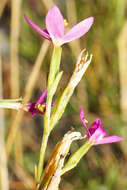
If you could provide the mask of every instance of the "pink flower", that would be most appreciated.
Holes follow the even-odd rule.
[[[46,106],[46,102],[44,102],[44,100],[47,94],[47,90],[44,90],[44,91],[37,101],[33,103],[28,103],[26,107],[27,107],[28,112],[31,112],[32,114],[32,116],[34,116],[38,114],[44,114],[45,112]],[[41,105],[41,109],[39,109],[38,105]]]
[[[45,89],[44,91],[36,102],[32,103],[28,103],[26,106],[25,110],[27,110],[27,111],[32,113],[32,116],[34,116],[38,114],[42,114],[43,115],[45,113],[46,109],[46,102],[43,100],[45,99],[47,94],[47,90]],[[55,102],[51,105],[54,106]]]
[[[103,144],[111,143],[116,142],[123,140],[123,138],[118,136],[110,136],[104,137],[106,136],[106,132],[103,127],[101,123],[100,117],[99,119],[98,117],[90,127],[89,129],[87,128],[84,118],[84,113],[82,109],[80,109],[80,118],[82,122],[83,126],[84,126],[87,132],[88,137],[91,143],[92,140],[94,145]]]
[[[86,33],[87,33],[93,23],[94,18],[92,17],[90,17],[82,21],[76,25],[65,34],[65,29],[64,20],[62,15],[58,7],[57,6],[53,6],[48,12],[46,16],[46,29],[43,30],[28,18],[26,15],[24,16],[26,20],[32,28],[36,31],[43,37],[46,39],[51,40],[53,41],[54,45],[61,45],[63,44],[79,38],[85,34]]]

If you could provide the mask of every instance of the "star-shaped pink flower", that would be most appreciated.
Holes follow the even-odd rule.
[[[26,20],[32,28],[40,34],[40,35],[46,39],[51,40],[53,41],[54,45],[59,46],[63,45],[63,44],[79,38],[85,34],[86,33],[87,33],[91,26],[92,26],[94,18],[92,17],[88,17],[90,18],[85,19],[76,25],[66,33],[65,32],[64,18],[63,17],[58,7],[56,6],[54,6],[50,8],[46,16],[46,21],[45,19],[46,25],[46,29],[43,30],[28,18],[26,15],[24,16]]]
[[[25,104],[25,109],[23,105],[23,108],[24,110],[29,112],[33,115],[31,116],[34,116],[38,114],[42,114],[43,115],[45,113],[46,109],[46,101],[44,101],[46,97],[47,93],[47,92],[46,88],[44,91],[36,102],[30,103],[29,102],[26,106]],[[56,102],[52,103],[52,107],[53,107],[55,103]]]
[[[82,122],[83,126],[84,126],[87,132],[88,137],[91,143],[92,140],[94,145],[103,144],[111,143],[116,142],[123,140],[125,140],[121,137],[117,136],[107,136],[106,138],[106,132],[103,127],[101,123],[100,117],[99,119],[98,117],[90,127],[89,129],[87,128],[86,123],[84,119],[84,113],[82,109],[80,109],[80,118]]]
[[[47,90],[44,90],[44,91],[36,102],[32,103],[28,103],[26,106],[27,111],[32,113],[32,116],[34,116],[38,114],[44,114],[46,109],[46,102],[44,100],[47,94]],[[41,106],[43,109],[41,111],[38,109],[38,105],[42,105]]]

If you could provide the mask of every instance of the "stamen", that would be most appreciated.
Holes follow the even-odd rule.
[[[68,28],[69,26],[69,24],[65,18],[64,21],[65,28]]]
[[[36,106],[36,107],[39,111],[43,113],[45,108],[45,104],[39,104],[37,105]]]

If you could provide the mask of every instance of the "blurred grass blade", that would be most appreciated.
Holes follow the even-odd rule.
[[[5,128],[4,119],[4,115],[3,110],[0,109],[0,189],[3,190],[9,190],[9,182],[7,164],[6,153],[5,149],[4,134],[5,136],[4,131],[4,126]],[[2,98],[2,88],[3,90],[2,81],[2,67],[1,54],[0,56],[0,98]]]
[[[25,89],[24,98],[23,96],[24,103],[27,103],[30,99],[32,95],[33,90],[36,84],[36,80],[37,81],[40,69],[41,66],[47,51],[49,46],[49,42],[45,40],[42,45],[36,60],[34,65],[33,68],[33,69],[28,79]],[[6,148],[8,157],[9,158],[10,153],[11,149],[16,137],[17,132],[21,123],[24,111],[23,113],[22,109],[21,111],[18,111],[12,124],[10,130],[7,140],[6,144]]]
[[[120,82],[120,92],[121,96],[120,103],[122,114],[122,116],[123,120],[127,122],[127,22],[126,22],[123,27],[119,35],[118,42],[118,46],[119,62],[119,66]]]
[[[20,32],[21,16],[22,4],[22,0],[12,0],[11,3],[11,34],[10,39],[11,37],[10,56],[10,75],[11,73],[10,79],[11,97],[11,98],[15,98],[19,97],[20,92],[20,88],[19,71],[19,38]],[[15,155],[17,155],[17,149],[21,150],[20,151],[20,152],[19,157],[15,157],[17,163],[20,159],[20,164],[23,165],[23,159],[24,158],[20,157],[23,153],[21,153],[22,149],[22,139],[20,134],[20,130],[18,130],[18,135],[16,136],[21,138],[18,138],[18,144],[16,141],[15,146]],[[15,116],[15,114],[13,111],[12,114],[12,124]]]
[[[67,19],[69,23],[70,26],[71,24],[70,28],[75,25],[77,24],[77,16],[76,11],[76,7],[75,3],[76,4],[74,0],[66,0],[65,3],[66,3],[67,13]],[[71,49],[73,54],[74,54],[76,60],[81,50],[80,43],[80,39],[76,39],[78,40],[75,40],[69,43],[69,45]],[[70,8],[71,6],[71,10],[70,12]]]
[[[52,0],[42,0],[42,2],[47,9],[47,10],[53,6],[54,5],[54,1]]]
[[[33,67],[32,72],[31,72],[25,87],[25,91],[23,99],[25,104],[26,103],[30,100],[30,99],[32,95],[32,93],[38,79],[38,77],[42,63],[48,50],[50,43],[49,41],[45,40],[44,40],[42,44],[39,52]]]
[[[11,3],[11,59],[10,63],[11,79],[10,81],[11,85],[11,97],[14,98],[19,97],[20,84],[19,81],[19,61],[18,52],[19,42],[20,26],[21,21],[20,23],[21,8],[22,0],[12,0]]]
[[[1,0],[0,5],[0,19],[1,17],[3,12],[8,0]]]

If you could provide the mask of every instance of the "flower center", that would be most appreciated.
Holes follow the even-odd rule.
[[[36,106],[36,110],[37,108],[42,114],[45,110],[46,105],[44,104],[39,104]]]

